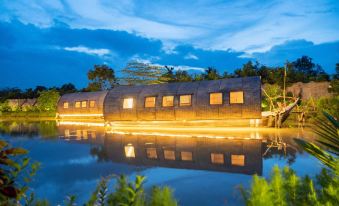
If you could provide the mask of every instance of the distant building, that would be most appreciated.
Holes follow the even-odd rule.
[[[10,106],[11,111],[15,111],[19,109],[23,110],[21,111],[26,111],[30,109],[31,108],[36,105],[37,101],[37,99],[35,98],[31,99],[9,99],[7,100],[8,104],[9,108]]]
[[[311,81],[313,82],[305,83],[299,82],[295,83],[291,86],[286,88],[287,93],[288,92],[290,92],[294,95],[293,96],[299,97],[300,96],[302,100],[307,100],[311,98],[330,97],[332,94],[328,91],[330,87],[330,82],[315,82]]]
[[[31,99],[26,99],[26,100],[21,106],[21,107],[23,111],[27,111],[33,107],[37,104],[37,99],[35,98]]]
[[[8,105],[12,111],[15,111],[19,109],[26,101],[26,99],[9,99],[7,100],[8,104]]]

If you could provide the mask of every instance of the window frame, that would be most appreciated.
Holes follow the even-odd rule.
[[[162,96],[162,107],[166,107],[164,108],[169,107],[174,107],[175,95],[166,95]],[[172,105],[168,106],[164,106],[164,98],[166,98],[167,97],[173,97],[172,101]]]
[[[81,108],[81,101],[75,101],[74,106],[74,107],[78,109]],[[79,103],[79,106],[77,106],[77,103]]]
[[[243,90],[236,90],[234,91],[230,91],[229,94],[229,104],[244,104],[245,103],[244,92]],[[234,103],[231,102],[231,93],[239,93],[237,92],[242,92],[242,102],[238,102]]]
[[[147,148],[146,149],[146,153],[147,159],[153,160],[157,160],[158,158],[158,152],[156,147],[149,147]],[[152,153],[153,152],[155,153]]]
[[[123,100],[122,105],[122,109],[124,109],[124,110],[127,109],[134,109],[135,107],[134,102],[134,98],[132,97],[124,97]],[[127,108],[123,107],[125,106],[125,100],[129,100],[130,98],[132,100],[132,104],[131,107],[125,107]]]
[[[180,95],[179,96],[179,106],[182,107],[187,107],[192,106],[192,96],[194,95],[190,94],[182,94]],[[183,97],[184,96],[189,96],[190,97],[190,101],[189,104],[185,105],[182,105],[181,101],[181,97]]]
[[[223,105],[224,101],[223,100],[224,93],[222,92],[210,92],[209,95],[209,105],[214,106]],[[221,103],[219,104],[211,104],[211,95],[213,94],[221,94]]]
[[[87,108],[87,102],[89,101],[85,100],[82,100],[81,103],[81,108]],[[83,106],[83,103],[85,103],[85,106]]]
[[[186,162],[193,162],[193,152],[191,151],[180,151],[180,160]],[[187,153],[185,154],[190,154],[190,157],[192,158],[188,159],[184,158],[183,160],[183,152],[184,154]]]
[[[148,96],[144,98],[144,108],[155,108],[156,106],[156,96]],[[154,98],[154,105],[152,106],[147,106],[146,103],[147,98]]]
[[[233,166],[244,167],[246,164],[246,158],[245,154],[231,154],[231,165]],[[236,159],[238,162],[241,157],[242,159],[241,165],[240,163],[235,161]]]
[[[96,106],[96,100],[89,100],[89,108],[95,108]],[[91,103],[94,102],[93,107]]]
[[[69,109],[70,107],[70,105],[68,101],[64,101],[63,104],[63,109]],[[67,105],[67,107],[64,106]]]
[[[223,153],[217,153],[214,152],[210,153],[210,159],[212,164],[219,165],[224,165],[225,163],[225,154]],[[217,161],[219,160],[218,157],[219,155],[223,157],[221,158],[222,162]]]

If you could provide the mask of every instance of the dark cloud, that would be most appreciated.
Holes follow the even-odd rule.
[[[295,60],[303,55],[309,56],[313,58],[314,62],[320,64],[327,72],[331,73],[335,73],[335,64],[339,62],[339,42],[332,42],[328,43],[318,44],[317,45],[312,42],[304,40],[295,40],[293,41],[288,41],[281,45],[275,46],[270,50],[266,52],[262,53],[254,53],[253,56],[261,63],[268,65],[276,66],[284,64],[286,60],[291,61]]]

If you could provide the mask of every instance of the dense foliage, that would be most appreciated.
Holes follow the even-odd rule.
[[[30,159],[25,156],[29,152],[25,149],[19,148],[14,148],[9,145],[6,141],[0,140],[0,205],[3,206],[12,205],[16,205],[16,201],[22,199],[29,200],[28,184],[31,180],[35,173],[39,167],[38,163],[31,163]]]
[[[117,79],[115,76],[115,71],[111,68],[106,65],[94,65],[94,69],[93,70],[89,70],[87,74],[88,80],[90,81],[87,88],[84,90],[89,91],[97,91],[110,89],[114,87],[117,83]]]
[[[339,201],[339,164],[337,163],[336,167],[333,171],[324,169],[320,175],[318,175],[316,183],[307,176],[302,178],[297,176],[294,171],[287,167],[285,167],[282,171],[276,166],[273,168],[271,176],[268,180],[264,178],[254,175],[250,189],[248,190],[241,189],[246,205],[252,206],[289,205],[334,205],[338,205]]]

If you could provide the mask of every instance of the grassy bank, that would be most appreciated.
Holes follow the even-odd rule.
[[[39,120],[54,120],[56,115],[56,113],[54,112],[25,112],[19,111],[21,112],[4,112],[0,113],[0,120]]]

